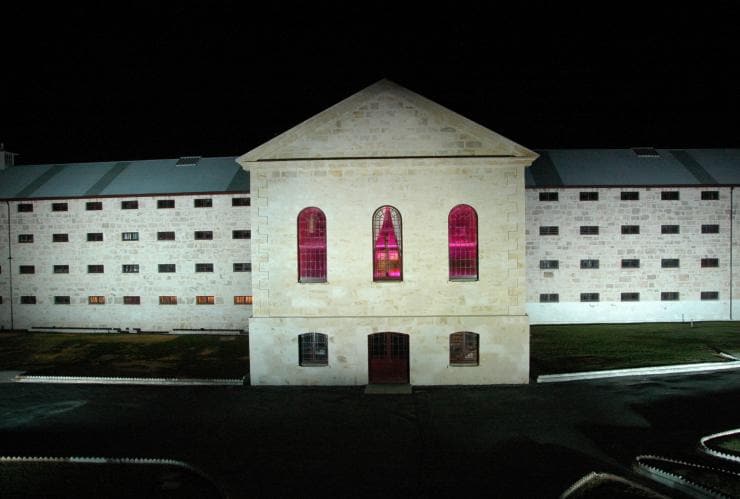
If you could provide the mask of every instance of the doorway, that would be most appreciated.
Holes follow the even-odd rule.
[[[385,332],[368,335],[369,384],[409,384],[409,336],[401,333]]]

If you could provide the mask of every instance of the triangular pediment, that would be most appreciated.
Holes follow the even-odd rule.
[[[494,132],[436,103],[387,80],[381,80],[240,157],[239,162],[318,159],[378,158],[419,157],[428,158],[447,157],[511,157],[536,159],[537,154]]]

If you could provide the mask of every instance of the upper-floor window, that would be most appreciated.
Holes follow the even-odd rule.
[[[175,240],[175,232],[173,231],[160,231],[162,232],[157,232],[157,240],[161,241],[164,240]]]
[[[599,293],[580,293],[580,301],[583,302],[598,302],[600,301],[600,297]]]
[[[541,236],[548,235],[559,235],[559,227],[557,226],[540,226],[539,229],[539,233]]]
[[[327,254],[326,231],[326,216],[319,208],[309,207],[302,210],[298,215],[297,221],[298,251],[298,282],[327,282]]]
[[[197,208],[204,208],[208,207],[208,208],[212,207],[212,198],[196,198],[198,199],[194,199],[194,207]]]
[[[96,264],[94,265],[88,265],[87,268],[88,273],[104,273],[104,265]]]
[[[158,264],[158,272],[161,273],[172,273],[176,272],[176,264]]]
[[[623,201],[633,201],[639,200],[639,191],[624,191],[620,193],[620,199]]]
[[[139,273],[139,264],[123,264],[122,267],[122,273]]]
[[[451,365],[478,365],[479,361],[479,334],[471,332],[456,332],[449,335],[449,361]]]
[[[237,295],[239,296],[234,296],[234,304],[237,305],[252,305],[253,303],[253,297],[250,295]]]
[[[328,338],[326,334],[318,333],[305,333],[298,336],[299,350],[299,365],[304,366],[323,366],[328,365]]]
[[[702,258],[701,261],[701,267],[705,268],[706,267],[718,267],[719,265],[719,259],[717,258]]]
[[[17,211],[20,212],[33,212],[33,204],[29,203],[19,203],[17,206]]]
[[[86,202],[86,210],[89,211],[99,211],[103,209],[103,205],[102,202],[96,201],[94,202]]]
[[[661,301],[678,301],[679,299],[679,292],[671,291],[667,292],[661,292]]]
[[[88,296],[88,304],[93,305],[103,305],[107,302],[105,296],[98,295],[96,296]]]
[[[69,265],[53,265],[53,273],[58,274],[69,274]]]
[[[680,264],[680,260],[676,258],[663,258],[665,259],[661,259],[661,267],[664,268],[679,268]]]
[[[32,234],[19,234],[18,237],[18,242],[21,243],[33,243],[34,241],[34,235]]]
[[[624,234],[639,234],[640,232],[640,226],[638,225],[622,225],[621,228],[621,233]]]
[[[140,300],[140,296],[124,296],[123,299],[123,304],[126,305],[140,305],[141,301]]]
[[[476,280],[478,276],[478,266],[477,213],[470,205],[458,205],[453,207],[448,216],[449,280]]]
[[[214,305],[215,303],[215,297],[212,295],[199,295],[201,296],[196,296],[196,304],[199,305]]]
[[[558,192],[540,192],[539,195],[539,199],[540,201],[544,201],[551,202],[558,201],[559,195],[558,197]]]
[[[69,242],[69,235],[65,233],[56,233],[52,235],[52,241],[55,242]]]
[[[701,194],[701,199],[704,200],[719,200],[719,191],[702,191]]]
[[[36,296],[30,295],[20,296],[20,303],[23,304],[36,304],[37,302]]]
[[[33,265],[20,265],[19,268],[19,273],[22,274],[35,274],[35,266]]]
[[[559,294],[555,293],[543,293],[539,295],[539,302],[542,303],[558,303],[559,301]]]
[[[664,191],[662,192],[661,193],[661,200],[680,200],[679,191]]]
[[[719,233],[719,225],[717,224],[702,224],[701,229],[701,233],[704,234],[714,234]]]
[[[123,232],[122,235],[122,240],[125,241],[138,241],[139,239],[139,233],[137,232]]]
[[[197,240],[212,240],[213,238],[213,231],[195,231],[194,234],[194,239]]]
[[[103,233],[87,233],[87,241],[92,242],[96,242],[103,241]]]
[[[599,226],[580,226],[580,234],[583,235],[598,235],[599,233]]]
[[[597,259],[584,259],[580,260],[580,268],[583,269],[598,269],[599,267],[599,260]]]
[[[232,198],[232,206],[250,206],[250,202],[251,198],[247,197],[234,197],[236,198]]]
[[[626,301],[640,301],[640,293],[638,292],[623,292],[620,296],[621,301],[625,302]]]
[[[173,199],[161,199],[157,201],[157,208],[160,209],[170,209],[175,208],[175,200]]]
[[[579,200],[582,201],[598,201],[599,197],[599,193],[596,191],[589,191],[587,192],[580,192],[579,195]]]
[[[238,263],[233,263],[233,272],[251,272],[251,262],[240,262]]]
[[[235,239],[250,239],[251,237],[251,230],[233,230],[232,233],[232,238]]]
[[[121,209],[138,209],[138,200],[126,200],[121,202]]]
[[[539,265],[540,269],[558,269],[559,267],[559,260],[540,260]]]
[[[624,268],[640,268],[640,260],[638,259],[622,259],[621,262],[621,267]]]
[[[700,295],[701,300],[718,300],[719,298],[719,292],[717,291],[702,291],[701,290]]]
[[[386,205],[379,208],[373,213],[373,280],[378,281],[387,281],[402,280],[402,222],[400,213],[396,208]]]
[[[213,272],[214,268],[213,263],[196,263],[195,266],[195,272],[198,273],[209,272]]]
[[[68,211],[68,203],[64,202],[61,202],[57,203],[52,203],[52,211],[57,212],[64,212]]]
[[[661,234],[679,234],[680,232],[680,226],[678,225],[661,225]]]

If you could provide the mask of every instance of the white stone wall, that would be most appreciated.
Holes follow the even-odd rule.
[[[0,297],[2,297],[2,303],[0,303],[0,328],[9,329],[11,326],[10,307],[10,266],[11,262],[8,259],[9,242],[8,241],[8,228],[7,224],[8,216],[8,206],[5,202],[0,205]]]
[[[730,318],[730,270],[731,238],[730,188],[642,188],[626,187],[622,188],[597,188],[528,189],[526,194],[527,210],[527,309],[532,323],[625,322],[703,320],[726,320]],[[559,236],[539,236],[539,226],[559,226]],[[539,260],[559,260],[559,270],[540,270]],[[600,293],[599,303],[580,303],[580,293]],[[580,259],[599,259],[599,269],[580,269]],[[640,302],[621,302],[621,292],[640,292]],[[559,303],[539,303],[540,293],[558,293]],[[539,201],[539,193],[544,191],[559,192],[559,201]],[[579,235],[582,225],[599,225],[599,235]],[[680,258],[680,268],[661,268],[662,258]],[[701,200],[701,191],[719,190],[719,201]],[[599,192],[599,201],[579,201],[579,192]],[[621,201],[621,191],[639,191],[639,201]],[[701,258],[719,258],[719,268],[701,268]],[[640,225],[640,234],[626,235],[621,233],[621,225]],[[719,291],[719,300],[700,301],[701,291]],[[701,234],[702,224],[719,224],[719,234]],[[679,201],[661,200],[661,191],[679,191]],[[680,225],[680,234],[661,234],[661,225]],[[621,259],[640,259],[640,268],[621,268]],[[661,301],[661,292],[679,292],[679,301]]]
[[[22,201],[34,204],[33,213],[17,212],[17,202],[11,202],[11,233],[14,315],[15,328],[48,327],[94,327],[139,328],[145,331],[170,331],[174,329],[246,329],[252,306],[234,305],[234,296],[251,295],[251,277],[249,272],[233,272],[233,263],[251,261],[249,239],[232,239],[232,230],[250,230],[250,207],[232,207],[231,197],[248,197],[248,194],[201,194],[162,197],[121,197],[86,199]],[[213,231],[213,240],[193,240],[196,229]],[[157,241],[157,231],[175,231],[176,241]],[[195,305],[197,295],[215,296],[215,305]],[[194,198],[212,198],[212,208],[194,208]],[[157,209],[157,199],[175,199],[175,209]],[[195,273],[195,263],[213,263],[213,273]],[[178,296],[178,305],[159,305],[159,296]],[[121,210],[122,200],[138,200],[139,208],[132,210]],[[176,264],[176,273],[158,273],[158,264]],[[68,212],[52,212],[52,202],[68,202]],[[106,305],[88,305],[88,296],[105,296]],[[140,296],[141,305],[123,305],[123,296]],[[86,211],[87,201],[103,202],[103,211]],[[139,241],[122,241],[122,232],[139,232]],[[103,232],[103,242],[87,242],[89,232]],[[54,233],[69,233],[69,242],[51,242]],[[122,273],[123,264],[139,264],[139,273]],[[71,305],[54,305],[54,296],[70,296]],[[18,242],[18,234],[33,234],[35,242],[26,244]],[[53,265],[69,265],[69,274],[53,274]],[[104,265],[104,274],[88,274],[88,265]],[[20,304],[22,295],[36,296],[37,305]],[[35,265],[35,274],[18,274],[21,265]],[[4,262],[2,279],[8,279]]]

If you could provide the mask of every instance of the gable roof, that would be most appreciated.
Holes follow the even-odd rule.
[[[533,152],[494,132],[454,112],[388,80],[381,80],[342,101],[240,157],[237,162],[316,159],[342,159],[420,157],[426,158],[449,157],[514,157],[534,159],[538,156]]]

